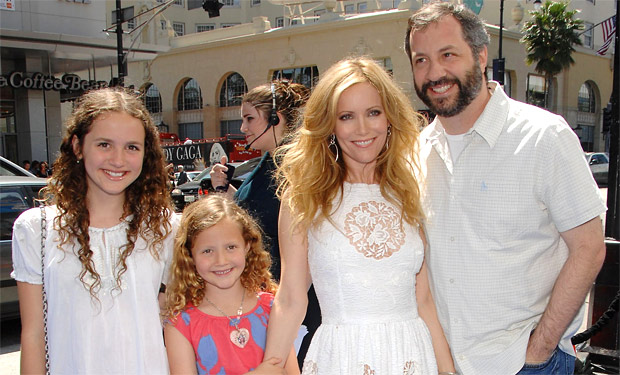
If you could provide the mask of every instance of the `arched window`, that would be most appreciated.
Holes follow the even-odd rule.
[[[196,80],[194,79],[188,79],[184,84],[181,89],[178,96],[178,110],[180,111],[201,109],[203,105],[201,90]]]
[[[231,73],[226,79],[221,88],[220,95],[220,107],[226,107],[237,106],[241,105],[241,98],[248,90],[245,81],[241,75],[237,73]]]
[[[293,68],[289,68],[274,70],[272,77],[273,80],[287,80],[295,83],[299,83],[304,85],[309,88],[313,88],[318,81],[319,75],[318,69],[316,65],[312,65],[310,66],[301,67]],[[377,61],[381,64],[387,68],[385,59],[380,59],[383,61]],[[390,62],[391,66],[391,59]]]
[[[580,88],[578,95],[578,111],[583,112],[594,113],[595,111],[596,105],[594,92],[591,85],[587,82],[584,82]]]
[[[152,114],[161,113],[162,111],[162,101],[160,93],[156,85],[149,83],[146,87],[144,98],[145,105],[148,111]]]

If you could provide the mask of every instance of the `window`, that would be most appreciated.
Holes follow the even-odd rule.
[[[273,71],[272,80],[287,80],[293,82],[302,84],[309,88],[314,87],[318,81],[319,75],[318,69],[316,65],[311,66],[292,68],[282,69]]]
[[[168,133],[169,131],[169,126],[162,121],[158,126],[157,124],[158,131],[161,133]]]
[[[241,24],[239,23],[222,23],[221,26],[221,28],[226,28],[235,26]]]
[[[213,30],[215,29],[215,24],[196,24],[196,32],[198,33]]]
[[[1,222],[2,226],[0,232],[0,240],[5,241],[10,241],[12,238],[13,223],[21,213],[30,208],[34,205],[31,204],[32,198],[26,195],[21,186],[7,186],[3,185],[0,195],[2,201],[3,213],[2,211],[3,218]]]
[[[180,22],[173,22],[172,27],[175,32],[177,36],[183,36],[185,33],[185,24]]]
[[[583,46],[592,49],[593,47],[593,24],[589,22],[584,22],[584,26],[585,26],[583,34]]]
[[[127,21],[127,28],[130,29],[135,29],[136,25],[136,20],[137,19],[133,18]]]
[[[194,139],[203,139],[203,122],[192,122],[190,123],[179,123],[179,139],[187,139],[185,138]]]
[[[200,87],[195,79],[188,79],[183,86],[180,91],[178,97],[178,103],[177,101],[179,111],[202,109],[202,99]]]
[[[578,111],[583,112],[594,113],[596,105],[594,93],[590,84],[586,82],[582,84],[578,93]]]
[[[261,4],[261,0],[252,0],[251,5],[252,6],[257,6]]]
[[[242,133],[240,129],[242,124],[242,120],[231,120],[225,121],[225,120],[220,122],[220,136],[225,136],[228,134],[242,134]]]
[[[17,137],[15,108],[14,89],[11,87],[0,88],[0,153],[5,157],[11,160],[18,160],[18,146]]]
[[[344,8],[345,14],[354,14],[355,12],[355,4],[346,4]]]
[[[275,22],[275,27],[284,27],[284,17],[276,17]]]
[[[387,58],[381,58],[374,60],[381,66],[391,75],[393,74],[393,67],[392,62],[390,57],[385,57]]]
[[[219,106],[222,107],[241,106],[241,97],[248,91],[247,86],[245,81],[241,75],[237,73],[233,73],[227,77],[221,89],[220,94],[220,102]]]
[[[608,158],[603,154],[593,154],[591,159],[590,164],[608,164],[609,162]]]
[[[545,91],[546,93],[546,81],[544,76],[533,74],[528,74],[527,86],[526,99],[527,103],[535,105],[542,108],[546,108]]]
[[[223,3],[224,6],[233,6],[238,5],[238,0],[219,0],[220,3]]]
[[[163,20],[160,21],[161,28],[162,30],[166,30],[167,28],[167,21]]]
[[[160,93],[156,85],[152,84],[148,84],[144,97],[145,105],[148,111],[153,114],[162,112],[162,102]]]
[[[357,4],[357,13],[362,13],[366,12],[367,8],[367,4],[366,2],[362,2]]]
[[[582,147],[584,151],[588,152],[589,151],[593,151],[594,141],[594,126],[580,124],[575,128],[573,130],[577,135],[580,141]]]
[[[174,3],[174,5],[183,6],[184,6],[184,0],[175,0]]]

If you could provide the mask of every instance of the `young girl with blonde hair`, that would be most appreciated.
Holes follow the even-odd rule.
[[[253,374],[268,374],[283,373],[282,369],[276,366],[282,360],[271,358],[262,363],[266,339],[266,331],[276,286],[269,270],[271,260],[268,252],[264,249],[261,231],[254,219],[235,203],[220,194],[213,194],[185,208],[179,231],[175,243],[170,285],[167,291],[166,325],[164,329],[171,374],[243,374],[249,371]],[[294,351],[290,349],[288,355],[289,359],[286,370],[289,375],[299,373]]]

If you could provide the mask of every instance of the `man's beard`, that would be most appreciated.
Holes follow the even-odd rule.
[[[452,117],[462,112],[478,95],[483,83],[482,71],[478,65],[474,63],[471,70],[467,71],[463,83],[457,78],[452,78],[444,77],[436,81],[430,81],[424,84],[420,90],[416,84],[414,84],[418,96],[428,107],[432,111],[436,114],[442,117]],[[456,84],[459,88],[456,100],[452,101],[452,97],[447,97],[439,99],[431,99],[427,93],[430,87],[437,85],[446,85],[449,84]]]

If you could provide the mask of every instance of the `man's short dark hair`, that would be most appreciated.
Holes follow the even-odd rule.
[[[434,2],[420,9],[412,14],[408,21],[408,25],[405,38],[405,49],[411,64],[412,54],[410,45],[411,31],[417,31],[424,30],[430,25],[439,22],[444,16],[452,16],[458,21],[461,26],[463,37],[470,47],[474,58],[478,56],[484,47],[489,45],[490,39],[483,21],[474,13],[466,7],[462,5],[457,5],[450,2]]]

